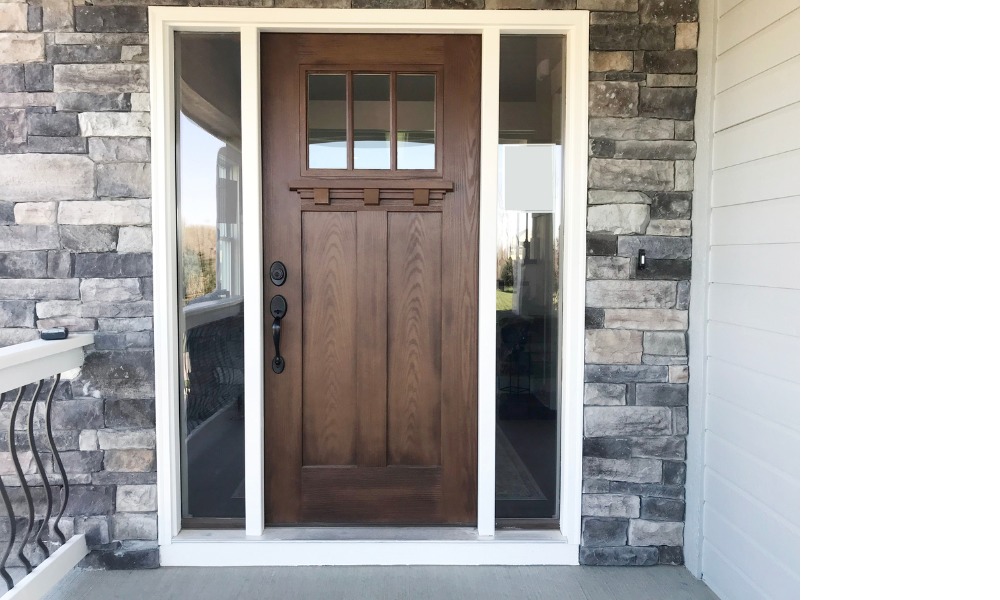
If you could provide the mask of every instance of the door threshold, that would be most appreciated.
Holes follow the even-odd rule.
[[[498,530],[495,536],[480,536],[474,527],[354,527],[267,527],[262,536],[250,536],[240,529],[193,529],[183,530],[173,538],[172,542],[297,542],[445,542],[532,541],[567,542],[559,530]]]

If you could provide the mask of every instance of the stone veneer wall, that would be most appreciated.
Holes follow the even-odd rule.
[[[104,566],[152,566],[157,563],[154,434],[150,202],[149,85],[146,6],[158,4],[354,8],[591,9],[590,151],[587,282],[584,483],[581,562],[588,564],[680,564],[684,514],[687,354],[686,336],[691,252],[690,235],[697,26],[697,0],[352,0],[0,0],[0,346],[36,339],[36,328],[60,325],[97,335],[80,376],[62,386],[54,413],[57,440],[74,483],[68,520],[99,549],[89,560]],[[638,249],[645,249],[648,268],[635,270]]]

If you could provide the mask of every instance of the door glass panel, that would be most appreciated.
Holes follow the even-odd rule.
[[[175,39],[175,65],[178,114],[176,147],[178,247],[180,383],[179,413],[181,450],[182,516],[189,525],[192,519],[228,519],[236,527],[245,514],[244,485],[244,330],[243,326],[240,90],[240,34],[224,33],[177,33]]]
[[[308,93],[307,117],[308,123],[308,165],[310,169],[347,169],[347,76],[343,74],[310,74],[307,81]]]
[[[562,195],[561,184],[562,162],[564,44],[561,36],[510,36],[501,36],[499,151],[500,192],[497,201],[496,298],[497,356],[496,393],[497,410],[496,453],[496,515],[498,519],[545,519],[548,526],[557,527],[559,466],[557,417],[560,409],[559,370],[559,260]]]
[[[390,133],[391,129],[390,102],[390,74],[353,74],[353,83],[354,169],[390,169]]]
[[[397,169],[435,169],[435,74],[398,74],[397,79]]]

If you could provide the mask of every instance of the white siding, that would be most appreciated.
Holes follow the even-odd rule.
[[[714,53],[714,67],[706,91],[711,97],[709,118],[699,122],[711,125],[709,181],[700,181],[712,191],[700,200],[708,202],[706,302],[705,313],[702,455],[701,569],[705,580],[723,600],[783,600],[799,597],[799,0],[704,0],[716,3],[702,14],[714,20],[706,28],[715,38],[702,41],[701,51]]]

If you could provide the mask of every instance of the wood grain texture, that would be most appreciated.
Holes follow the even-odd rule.
[[[356,214],[328,212],[302,215],[302,253],[303,279],[302,317],[304,321],[302,354],[303,378],[303,465],[357,465],[358,426],[359,422],[357,363],[358,298],[355,292],[355,283],[358,279],[357,246],[358,242]]]
[[[364,523],[376,524],[418,525],[436,521],[440,505],[442,470],[438,468],[366,468],[306,467],[303,471],[303,523],[345,524]]]
[[[395,213],[389,215],[389,246],[388,250],[389,288],[388,296],[389,318],[388,323],[389,379],[388,462],[392,465],[408,465],[431,466],[440,464],[441,452],[441,219],[439,214]]]
[[[358,225],[356,283],[358,311],[356,350],[358,357],[356,365],[360,442],[358,464],[362,466],[386,466],[387,370],[387,213],[383,211],[356,212]]]

